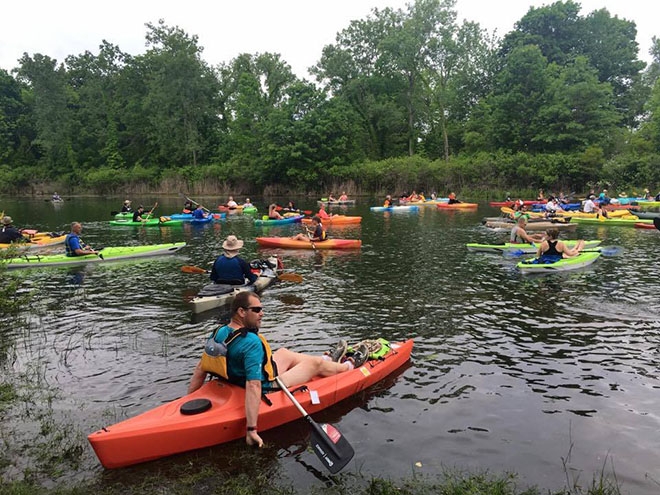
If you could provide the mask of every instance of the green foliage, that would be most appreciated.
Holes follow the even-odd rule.
[[[214,187],[320,189],[343,180],[353,180],[366,190],[458,188],[504,188],[560,186],[573,189],[607,176],[618,182],[643,181],[658,184],[654,157],[660,145],[659,44],[654,42],[654,64],[643,74],[644,63],[636,59],[635,24],[612,16],[604,9],[581,15],[579,4],[570,0],[530,9],[500,43],[474,22],[458,23],[454,0],[418,0],[402,9],[375,9],[365,18],[352,21],[323,52],[312,72],[319,86],[297,78],[278,53],[243,54],[212,69],[203,59],[198,37],[161,21],[146,26],[147,52],[133,57],[104,40],[96,56],[88,51],[60,62],[41,54],[23,55],[15,77],[0,70],[0,192],[27,192],[37,179],[109,193],[128,188],[171,190]]]

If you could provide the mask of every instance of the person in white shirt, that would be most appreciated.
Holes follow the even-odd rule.
[[[584,202],[583,207],[583,212],[586,213],[594,213],[596,209],[596,206],[594,202],[595,197],[596,196],[592,195]]]
[[[233,196],[229,196],[226,206],[231,209],[233,209],[237,208],[238,205],[235,200],[234,202]]]

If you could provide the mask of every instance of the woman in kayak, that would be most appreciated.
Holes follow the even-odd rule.
[[[308,230],[306,234],[299,233],[295,236],[290,237],[294,240],[307,240],[313,242],[321,242],[327,240],[327,234],[318,215],[312,218],[312,231]]]
[[[457,199],[455,194],[456,193],[452,192],[448,195],[448,204],[454,204],[461,203],[461,201]]]
[[[581,252],[584,247],[584,240],[579,240],[576,244],[574,248],[567,247],[562,241],[558,240],[559,230],[557,229],[548,229],[546,232],[547,237],[541,244],[537,252],[537,258],[541,259],[544,261],[558,261],[563,258],[568,258],[576,256]]]
[[[346,358],[346,342],[342,341],[333,351],[323,356],[313,356],[295,352],[282,347],[273,353],[267,341],[259,331],[263,314],[263,308],[259,297],[253,292],[246,291],[238,293],[231,305],[231,319],[229,323],[213,332],[206,344],[202,358],[196,367],[187,392],[192,393],[201,387],[209,373],[223,378],[234,384],[245,388],[246,440],[247,445],[263,446],[263,441],[258,433],[258,417],[262,394],[277,390],[276,375],[287,388],[303,384],[316,376],[332,376],[352,370],[364,364],[368,358],[369,350],[365,344],[359,344],[350,358]]]
[[[123,204],[122,209],[121,207],[121,212],[124,213],[132,212],[131,203],[131,201],[127,199],[126,199]]]
[[[73,222],[71,225],[71,232],[65,237],[65,244],[66,256],[74,257],[75,256],[82,256],[92,254],[98,254],[98,252],[83,242],[79,236],[82,230],[82,224],[78,222]]]
[[[533,244],[542,242],[545,238],[544,234],[528,234],[525,229],[528,219],[528,215],[524,214],[519,214],[517,218],[517,224],[512,228],[509,243],[524,243]]]
[[[385,199],[383,205],[385,207],[392,207],[393,205],[393,201],[391,195],[388,194]]]
[[[274,202],[273,204],[269,205],[268,218],[271,220],[279,220],[285,218],[276,210],[277,206]]]
[[[229,235],[223,243],[222,247],[224,251],[216,260],[213,265],[210,275],[211,281],[217,284],[242,285],[246,285],[246,280],[250,283],[254,283],[257,279],[257,275],[252,272],[248,263],[237,255],[245,243],[234,235]]]

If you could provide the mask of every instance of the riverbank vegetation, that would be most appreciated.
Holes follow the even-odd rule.
[[[213,67],[204,60],[198,38],[163,22],[146,24],[146,53],[134,56],[105,40],[96,51],[69,56],[62,63],[43,54],[25,54],[10,72],[0,68],[0,192],[10,194],[66,193],[181,192],[193,194],[277,192],[325,192],[351,186],[354,193],[396,192],[413,189],[431,191],[542,188],[553,191],[579,191],[607,184],[612,189],[660,187],[660,42],[654,38],[650,66],[639,59],[635,22],[611,16],[606,8],[581,14],[579,4],[570,0],[530,9],[509,33],[498,39],[471,21],[458,22],[454,0],[416,0],[403,9],[375,9],[366,18],[353,21],[323,50],[311,72],[315,82],[297,77],[279,53],[244,54]]]

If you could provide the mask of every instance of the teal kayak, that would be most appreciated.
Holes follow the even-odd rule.
[[[278,225],[301,222],[305,215],[296,215],[280,219],[255,219],[255,226],[263,226]]]
[[[94,254],[70,257],[63,254],[47,255],[41,256],[32,254],[2,261],[7,269],[30,268],[54,266],[67,266],[94,263],[102,263],[106,262],[171,254],[176,252],[187,245],[185,242],[163,244],[132,246],[108,247],[101,249],[98,255]]]
[[[506,253],[533,254],[538,250],[539,245],[523,243],[482,244],[474,243],[470,243],[466,244],[468,251],[477,252]],[[588,241],[585,241],[585,248],[589,249],[594,248],[600,245],[602,241],[600,240],[592,240]],[[567,247],[572,248],[577,244],[578,240],[561,240]]]
[[[109,221],[110,225],[117,226],[149,227],[158,227],[173,226],[182,225],[184,221],[180,219],[169,219],[169,217],[162,217],[163,219],[168,218],[167,220],[162,221],[161,218],[155,218],[147,220],[143,222],[136,222],[125,220],[115,220]]]
[[[600,251],[584,251],[574,257],[561,259],[558,261],[550,263],[544,263],[536,258],[532,258],[519,262],[516,266],[520,269],[522,273],[544,273],[579,269],[589,265],[596,261],[601,255]]]

